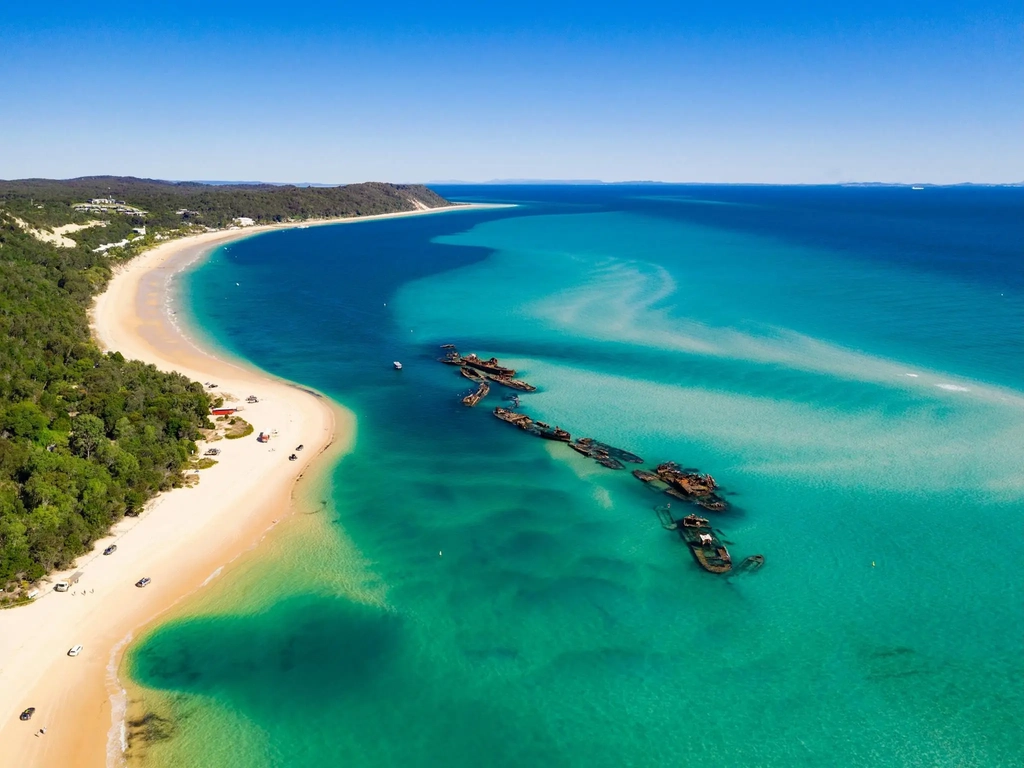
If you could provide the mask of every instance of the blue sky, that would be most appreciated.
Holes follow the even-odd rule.
[[[1024,181],[1024,6],[1016,0],[849,2],[742,2],[674,3],[438,2],[158,3],[100,2],[3,3],[0,9],[0,178],[110,173],[165,178],[332,182],[515,178],[655,179],[673,181],[814,183],[851,181],[1010,182]]]

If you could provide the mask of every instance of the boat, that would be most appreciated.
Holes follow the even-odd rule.
[[[632,475],[642,482],[647,483],[655,482],[660,480],[657,474],[646,470],[638,469],[632,471]]]
[[[518,413],[509,409],[498,407],[493,410],[493,415],[499,419],[525,430],[533,426],[533,420],[524,414]]]
[[[261,431],[257,437],[257,441],[261,443],[266,443],[270,440],[270,436]]]
[[[922,186],[912,186],[912,190],[919,191],[924,189],[924,187]]]
[[[480,381],[485,378],[483,374],[475,369],[464,366],[460,368],[460,374],[466,378],[476,381]]]
[[[617,470],[624,469],[625,465],[617,459],[606,454],[594,455],[595,460],[604,467]]]
[[[737,566],[737,570],[740,571],[750,572],[758,570],[764,565],[765,559],[763,555],[757,554],[746,558]]]
[[[71,657],[75,657],[79,655],[83,649],[82,645],[79,644],[74,646],[68,651],[67,655]]]
[[[480,384],[474,392],[462,398],[462,403],[467,406],[471,407],[476,405],[479,401],[489,393],[490,387],[486,381],[480,381]]]
[[[570,448],[587,457],[591,457],[591,451],[587,445],[583,444],[581,440],[577,440],[576,442],[572,442],[568,444]]]
[[[462,357],[454,350],[449,352],[443,357],[437,359],[441,362],[447,364],[461,366],[465,365]]]
[[[295,450],[298,451],[302,451],[304,448],[304,444],[299,444],[296,448]]]
[[[454,350],[456,349],[455,345],[451,344],[444,344],[439,346],[441,349]]]
[[[623,462],[636,463],[643,463],[643,459],[637,455],[625,450],[614,447],[595,440],[591,438],[580,438],[577,442],[584,446],[588,447],[595,459],[600,454],[606,455],[614,459],[619,463]]]
[[[393,367],[397,370],[401,370],[403,366],[401,362],[395,361],[393,363]]]
[[[610,454],[608,447],[601,443],[596,442],[591,438],[580,438],[574,443],[569,443],[570,447],[583,455],[593,459],[606,468],[615,469],[625,469],[624,464],[616,457]]]
[[[113,554],[117,549],[117,544],[112,544],[104,549],[102,554],[106,556]]]
[[[150,577],[144,577],[134,584],[135,586],[141,588],[145,587],[152,582]]]
[[[732,569],[732,560],[728,551],[709,524],[707,519],[691,514],[678,521],[676,530],[686,543],[697,562],[704,569],[712,573],[725,573]]]
[[[31,719],[36,710],[36,707],[29,707],[20,714],[19,719],[22,721],[27,721]]]
[[[712,493],[704,496],[697,497],[694,501],[697,505],[709,511],[723,511],[728,507],[727,502],[716,494]]]
[[[714,478],[709,474],[683,469],[675,462],[665,462],[655,467],[655,476],[670,487],[665,492],[677,498],[693,502],[710,511],[724,511],[728,506],[727,502],[715,493],[718,486]]]
[[[535,422],[536,429],[532,432],[541,438],[568,443],[572,439],[569,432],[557,426],[552,427],[542,422]]]
[[[474,354],[470,354],[460,358],[462,364],[472,367],[492,375],[511,379],[516,374],[515,370],[500,365],[498,359],[494,357],[484,361]]]
[[[535,392],[537,388],[527,382],[507,376],[501,376],[493,375],[489,378],[494,382],[506,387],[528,392]]]

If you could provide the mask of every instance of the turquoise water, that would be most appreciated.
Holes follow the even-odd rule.
[[[517,202],[517,208],[273,233],[223,247],[186,282],[191,313],[208,336],[267,370],[322,390],[357,412],[357,448],[336,466],[323,502],[326,535],[351,540],[361,557],[356,586],[384,593],[382,602],[353,600],[330,584],[292,589],[275,578],[248,584],[265,598],[257,608],[232,593],[190,618],[164,624],[132,649],[129,671],[178,724],[173,738],[152,748],[150,762],[184,766],[522,766],[787,765],[998,766],[1024,763],[1022,512],[1024,508],[1024,281],[1020,190],[654,187],[588,188],[489,187],[439,190],[452,196]],[[762,552],[767,563],[757,574],[717,577],[698,570],[680,540],[659,526],[652,508],[660,501],[625,472],[610,472],[560,446],[528,438],[489,416],[500,389],[472,411],[457,402],[468,388],[454,370],[434,362],[442,342],[507,360],[541,390],[522,399],[529,414],[637,452],[654,462],[670,459],[714,473],[733,506],[714,518],[736,559]],[[334,548],[291,544],[294,568],[353,573]]]

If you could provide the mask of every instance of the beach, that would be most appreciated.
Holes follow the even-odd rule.
[[[224,566],[257,544],[291,509],[295,484],[332,442],[339,451],[352,443],[355,433],[355,416],[315,393],[241,363],[218,357],[197,346],[178,325],[169,300],[169,279],[224,243],[276,228],[359,221],[383,216],[211,232],[164,243],[122,266],[95,304],[92,316],[93,334],[103,349],[182,373],[193,381],[216,383],[210,394],[222,396],[227,406],[239,406],[256,431],[244,439],[218,441],[217,465],[201,471],[198,484],[163,493],[149,503],[141,517],[123,519],[69,570],[52,574],[39,584],[40,596],[30,605],[0,612],[0,764],[38,767],[107,766],[109,744],[117,744],[124,695],[116,674],[120,659],[133,634],[201,587]],[[81,578],[66,593],[54,592],[53,584],[80,570]],[[28,706],[37,708],[31,722],[20,722],[17,715]],[[266,445],[255,440],[260,431],[274,434]],[[117,552],[105,557],[101,551],[116,542]],[[82,644],[82,654],[69,658],[68,650]],[[288,457],[300,443],[305,447],[292,462]],[[385,217],[439,212],[453,209],[435,209]],[[134,586],[144,576],[152,580],[144,589]],[[251,394],[258,402],[246,403]]]

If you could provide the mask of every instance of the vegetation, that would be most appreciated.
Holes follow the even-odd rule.
[[[183,226],[223,227],[231,225],[236,218],[247,217],[260,224],[305,219],[368,215],[415,210],[420,205],[433,208],[449,205],[447,201],[423,185],[393,185],[374,182],[335,187],[300,187],[288,185],[213,185],[190,182],[178,183],[122,177],[86,177],[64,181],[37,179],[0,182],[0,204],[10,212],[37,227],[51,227],[67,223],[85,223],[90,220],[110,218],[107,229],[100,227],[74,234],[78,241],[116,242],[136,227],[144,226],[176,229]],[[145,211],[145,215],[78,213],[71,206],[94,198],[113,198]]]
[[[114,353],[103,355],[90,338],[86,312],[93,298],[108,283],[112,268],[156,241],[208,227],[222,227],[243,216],[262,222],[318,217],[353,216],[441,206],[448,203],[425,187],[366,184],[329,188],[278,187],[269,185],[219,186],[96,176],[68,181],[34,180],[0,182],[0,582],[7,594],[0,604],[22,601],[28,586],[52,569],[68,566],[125,514],[137,514],[154,494],[182,484],[202,430],[214,428],[207,416],[212,402],[200,384]],[[99,219],[106,225],[66,233],[76,246],[62,247],[36,239],[19,221],[41,230]],[[72,206],[96,197],[115,198],[146,213],[78,212]],[[225,436],[242,438],[254,431],[247,422],[237,418]],[[100,252],[99,245],[128,239],[127,245]]]
[[[233,417],[229,422],[224,434],[225,439],[239,439],[251,435],[254,431],[253,425],[240,418]]]

